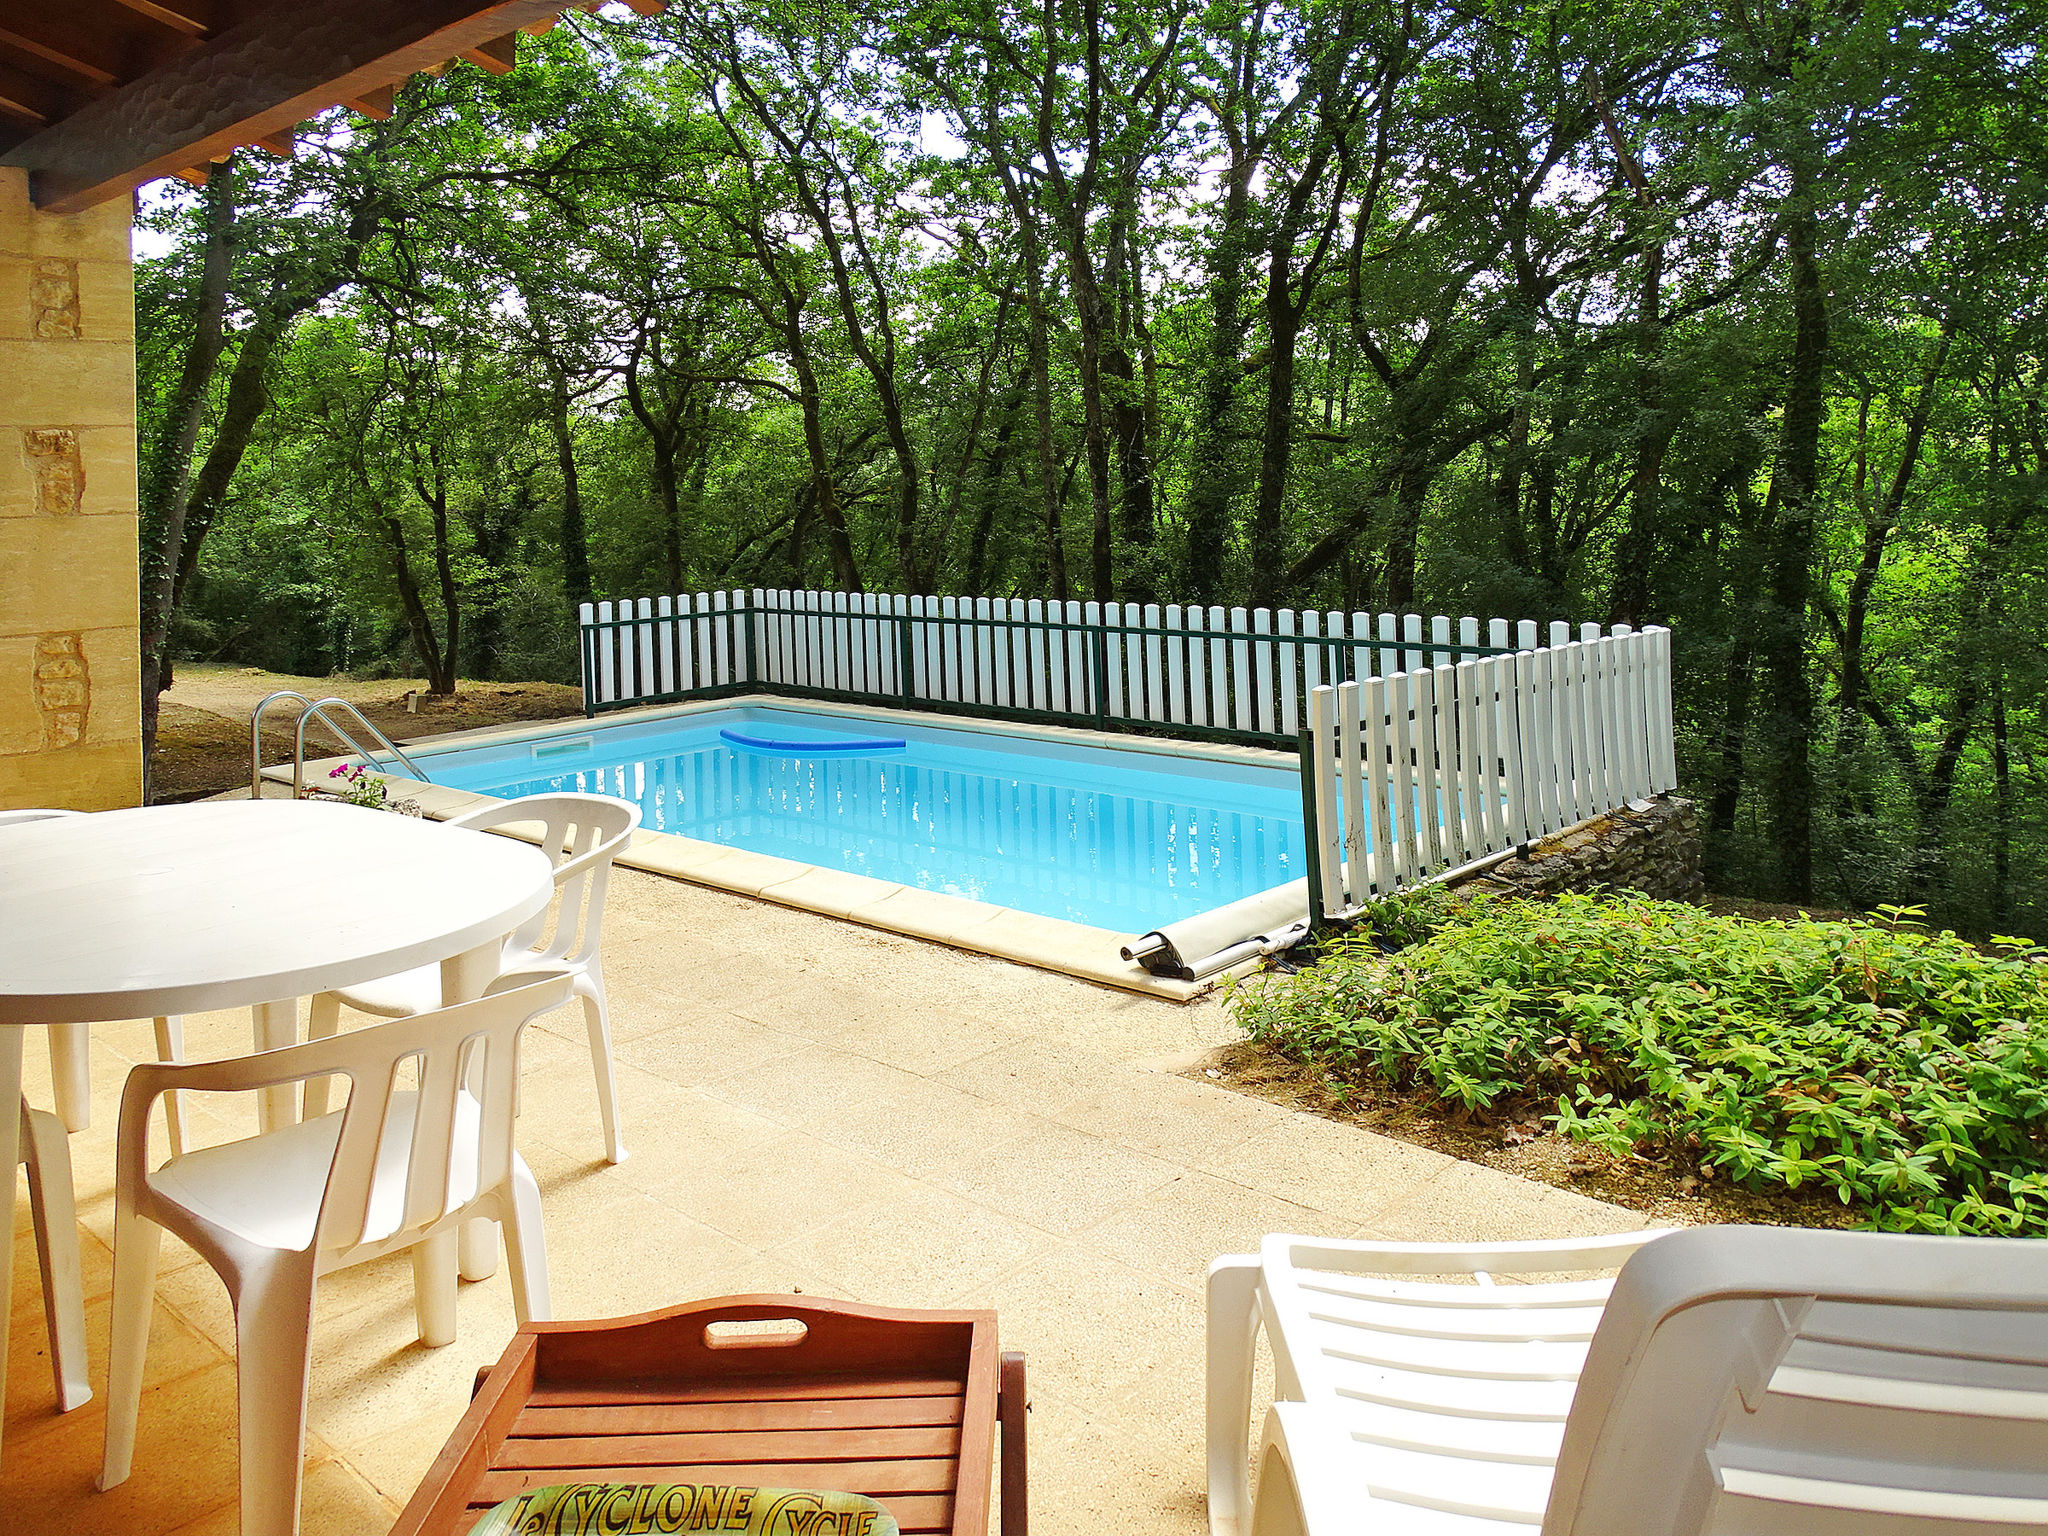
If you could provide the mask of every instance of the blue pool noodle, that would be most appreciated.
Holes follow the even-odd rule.
[[[810,741],[788,740],[749,736],[728,728],[720,728],[720,737],[734,745],[759,751],[798,755],[859,753],[904,748],[907,744],[905,739],[861,738],[832,741]]]

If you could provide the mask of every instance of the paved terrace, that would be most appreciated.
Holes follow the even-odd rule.
[[[1173,1074],[1234,1034],[1220,1002],[1168,1003],[629,870],[614,876],[606,941],[628,1162],[605,1166],[578,1008],[548,1016],[528,1032],[521,1145],[542,1187],[556,1316],[600,1318],[728,1292],[797,1290],[887,1304],[994,1307],[1005,1347],[1028,1351],[1032,1385],[1031,1496],[1043,1531],[1202,1532],[1203,1273],[1213,1255],[1247,1249],[1269,1231],[1430,1239],[1558,1236],[1638,1226],[1635,1214]],[[136,1535],[235,1531],[235,1396],[229,1304],[209,1267],[167,1239],[134,1477],[110,1495],[93,1491],[102,1437],[115,1108],[126,1067],[152,1049],[146,1020],[97,1030],[94,1126],[74,1139],[96,1400],[68,1417],[54,1415],[26,1199],[22,1199],[0,1503],[8,1531]],[[505,1276],[462,1288],[457,1343],[435,1351],[416,1343],[409,1259],[402,1255],[324,1281],[316,1321],[304,1528],[309,1536],[372,1536],[387,1529],[465,1407],[476,1368],[495,1359],[514,1327]],[[193,1056],[248,1050],[247,1017],[219,1013],[187,1022]],[[201,1105],[194,1108],[195,1139],[247,1134]],[[30,1095],[47,1104],[47,1054],[29,1042]]]

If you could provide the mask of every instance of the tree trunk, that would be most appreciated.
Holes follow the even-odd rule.
[[[145,801],[158,715],[158,700],[169,679],[168,630],[175,603],[176,574],[183,556],[184,524],[189,499],[192,458],[205,415],[209,387],[225,345],[225,314],[232,267],[235,220],[233,157],[214,169],[204,193],[204,244],[193,332],[178,379],[144,455],[142,525],[144,532],[140,615],[141,703]]]
[[[555,448],[562,484],[562,505],[559,541],[563,563],[565,595],[572,608],[592,600],[593,585],[588,548],[587,522],[580,491],[580,479],[575,450],[571,412],[571,394],[566,367],[543,341],[541,352],[550,383],[549,429]]]
[[[1240,148],[1229,169],[1210,274],[1212,316],[1203,362],[1186,513],[1187,537],[1186,571],[1190,594],[1203,603],[1215,603],[1225,596],[1224,576],[1233,505],[1244,484],[1237,396],[1244,375],[1243,352],[1249,326],[1244,300],[1252,242],[1249,215],[1250,185],[1259,157]]]
[[[431,621],[410,562],[403,525],[398,518],[387,513],[380,518],[391,546],[393,571],[407,627],[427,672],[430,693],[441,696],[452,695],[455,691],[453,668],[445,662],[434,635]]]
[[[1829,341],[1828,320],[1817,248],[1820,229],[1811,205],[1814,190],[1812,172],[1794,171],[1787,235],[1794,336],[1780,447],[1767,502],[1772,527],[1773,563],[1769,578],[1765,663],[1770,685],[1771,761],[1767,784],[1774,840],[1781,861],[1778,895],[1796,904],[1813,899],[1813,864],[1811,751],[1814,705],[1807,650],[1808,607],[1815,546],[1815,508]]]

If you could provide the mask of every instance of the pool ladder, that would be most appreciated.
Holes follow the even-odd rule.
[[[280,690],[265,696],[255,707],[250,718],[251,768],[251,799],[260,799],[263,779],[261,727],[265,715],[273,705],[295,700],[301,707],[296,724],[293,758],[293,799],[303,798],[306,737],[308,724],[317,720],[368,766],[382,771],[383,765],[346,727],[331,717],[329,710],[341,710],[413,776],[423,783],[432,783],[422,769],[355,706],[337,695],[315,700],[294,690]]]

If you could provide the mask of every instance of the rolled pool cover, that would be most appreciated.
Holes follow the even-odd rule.
[[[1302,879],[1242,898],[1225,906],[1152,930],[1121,950],[1123,959],[1135,961],[1152,974],[1195,982],[1240,962],[1283,948],[1305,935],[1309,925],[1308,881]]]
[[[824,741],[790,740],[750,736],[727,728],[720,728],[720,737],[734,745],[757,751],[795,755],[863,753],[906,748],[906,739],[872,738],[854,738]]]

